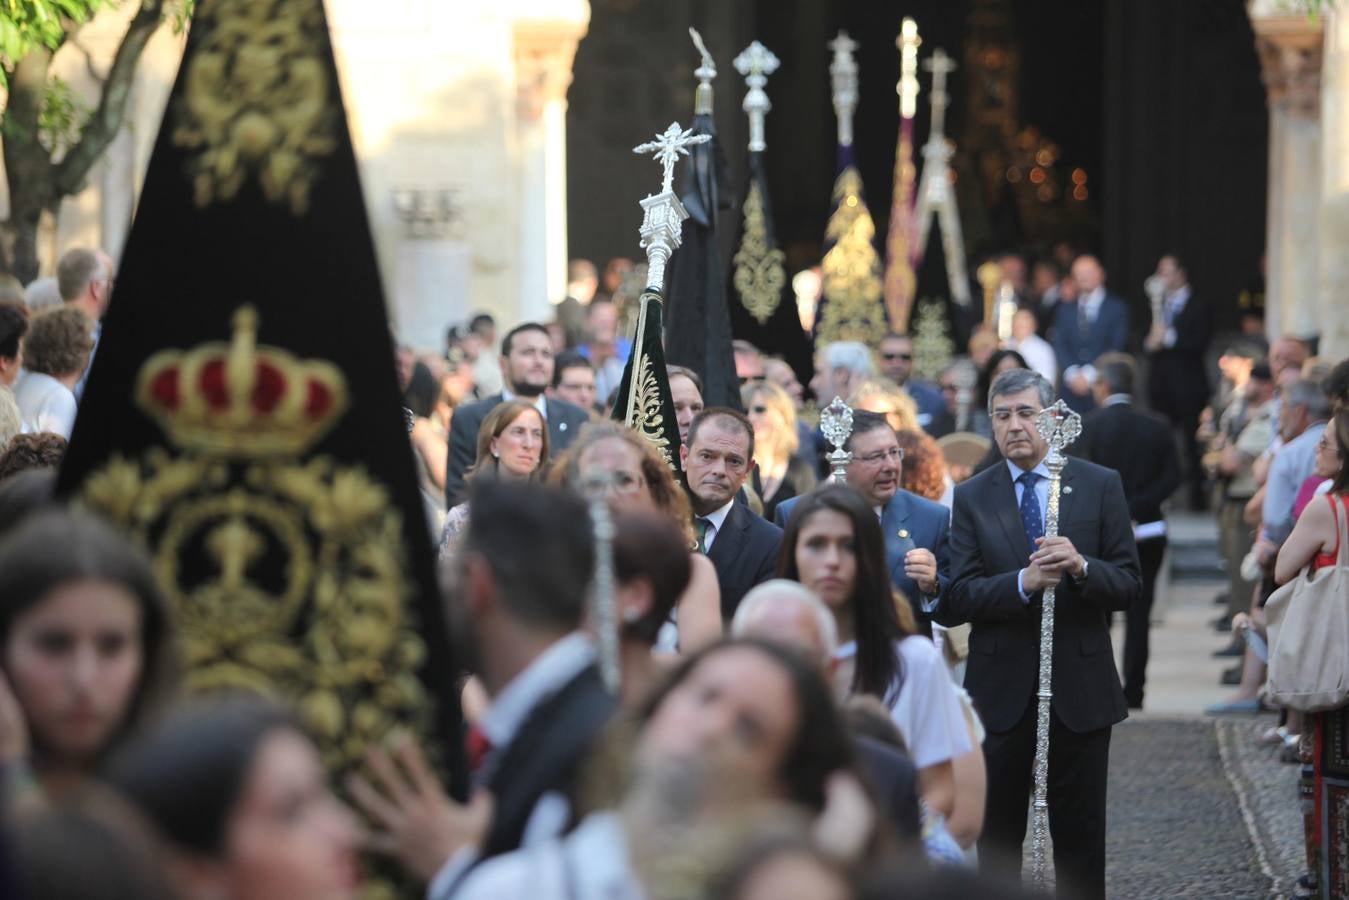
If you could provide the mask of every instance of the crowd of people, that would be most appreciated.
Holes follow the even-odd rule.
[[[100,520],[55,500],[54,479],[75,419],[115,274],[103,252],[71,249],[57,264],[57,301],[0,303],[0,796],[6,821],[0,875],[18,896],[283,899],[356,897],[373,856],[389,860],[429,898],[1018,896],[1033,779],[1043,591],[1057,589],[1048,797],[1057,891],[1064,897],[1105,897],[1107,777],[1111,727],[1144,705],[1151,606],[1167,547],[1167,505],[1213,506],[1229,571],[1221,627],[1234,631],[1237,695],[1212,713],[1261,710],[1263,602],[1305,569],[1337,565],[1349,486],[1349,363],[1326,364],[1300,339],[1246,331],[1221,354],[1215,392],[1205,373],[1214,312],[1192,293],[1180,259],[1161,259],[1162,301],[1132,356],[1129,303],[1109,291],[1097,259],[997,260],[1019,306],[1004,336],[983,325],[930,383],[917,375],[911,335],[818,346],[812,378],[743,340],[730,346],[741,388],[739,408],[705,405],[700,372],[672,365],[667,374],[680,436],[678,473],[650,442],[609,415],[627,357],[632,262],[572,263],[568,296],[551,322],[523,322],[501,331],[486,313],[449,330],[446,345],[429,353],[395,343],[394,354],[427,526],[439,556],[465,720],[461,739],[475,790],[461,804],[416,742],[396,735],[335,786],[301,720],[279,700],[231,696],[185,700],[178,619],[142,550]],[[1344,711],[1285,713],[1265,738],[1286,745],[1304,763],[1309,895],[1346,896],[1320,873],[1346,870],[1344,846],[1325,838],[1348,723]],[[619,688],[606,685],[592,594],[599,554],[587,503],[600,489],[609,509]],[[1046,534],[1051,476],[1036,416],[1060,396],[1085,418],[1062,475],[1057,534]],[[853,409],[845,480],[831,480],[816,411],[837,395]],[[1114,613],[1125,615],[1124,672],[1117,671],[1109,632]]]

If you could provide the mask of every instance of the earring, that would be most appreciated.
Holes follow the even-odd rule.
[[[492,451],[492,456],[495,458],[499,459],[499,452],[497,451]]]

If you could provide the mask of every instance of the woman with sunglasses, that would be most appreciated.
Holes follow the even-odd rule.
[[[771,521],[779,503],[807,492],[816,485],[816,475],[811,466],[797,455],[799,440],[795,408],[790,396],[778,385],[765,381],[751,381],[742,388],[742,400],[755,434],[754,455],[755,469],[752,476],[752,484],[755,494],[762,499],[764,518]]]

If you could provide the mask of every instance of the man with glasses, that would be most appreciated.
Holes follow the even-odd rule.
[[[910,336],[897,333],[889,333],[881,340],[878,347],[881,373],[892,382],[906,391],[914,401],[918,409],[918,422],[926,430],[934,419],[940,416],[945,407],[941,393],[929,384],[912,380],[913,358],[913,346]]]
[[[965,685],[984,721],[988,792],[984,830],[978,846],[981,868],[1009,879],[1020,876],[1035,753],[1042,590],[1056,585],[1048,786],[1049,820],[1059,892],[1086,898],[1105,897],[1105,840],[1108,757],[1112,726],[1128,714],[1113,656],[1108,623],[1110,612],[1128,610],[1141,596],[1140,566],[1121,478],[1116,472],[1078,458],[1069,459],[1061,477],[1058,536],[1045,537],[1045,516],[1049,501],[1048,445],[1035,428],[1036,416],[1054,400],[1050,382],[1032,369],[1003,372],[993,383],[987,403],[996,442],[1005,459],[956,487],[951,528],[952,582],[934,611],[934,620],[949,627],[971,623]]]
[[[949,516],[945,507],[900,488],[903,452],[884,415],[860,410],[853,410],[853,431],[843,447],[853,455],[847,470],[847,483],[865,497],[880,519],[886,546],[887,565],[892,583],[908,600],[921,631],[930,633],[930,610],[939,600],[948,585],[950,568],[949,539]],[[792,498],[779,505],[773,518],[780,527],[785,527],[798,498]]]

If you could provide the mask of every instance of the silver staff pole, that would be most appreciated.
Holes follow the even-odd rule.
[[[1048,827],[1048,807],[1047,796],[1055,607],[1055,587],[1051,585],[1043,590],[1041,626],[1036,742],[1033,770],[1034,776],[1034,798],[1032,824],[1032,883],[1038,887],[1045,884]],[[1067,461],[1062,451],[1076,440],[1081,432],[1081,418],[1060,400],[1037,415],[1035,424],[1037,431],[1050,447],[1044,463],[1050,473],[1044,537],[1052,537],[1058,535],[1058,524],[1061,474]]]
[[[587,499],[595,537],[595,569],[591,596],[593,622],[597,636],[599,665],[605,685],[617,694],[621,681],[619,651],[618,618],[613,553],[615,528],[608,502],[608,490],[612,481],[612,474],[604,469],[594,468],[582,473],[582,490]]]

